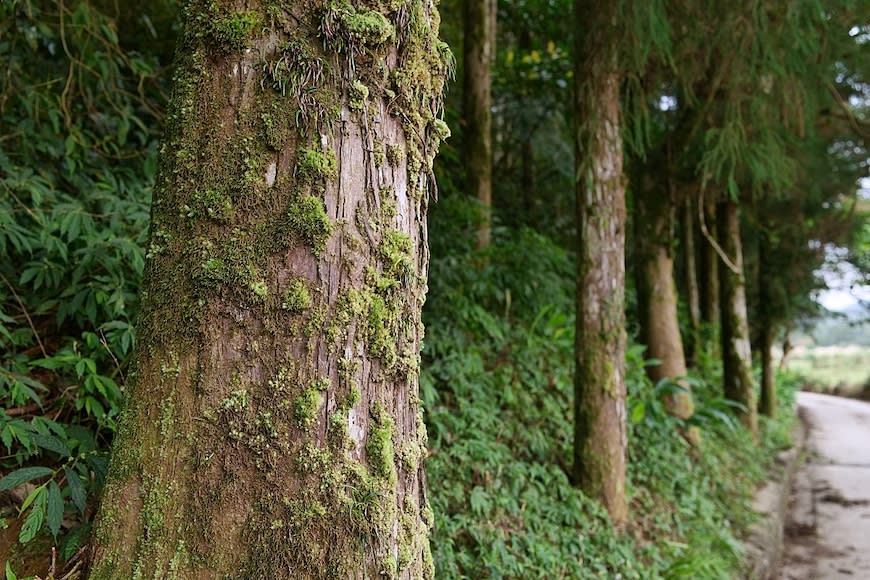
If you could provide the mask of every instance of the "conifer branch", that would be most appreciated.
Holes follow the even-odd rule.
[[[704,194],[705,188],[702,184],[699,194],[698,210],[699,214],[699,222],[702,233],[707,241],[708,241],[725,264],[733,273],[739,276],[743,275],[742,271],[733,263],[721,247],[708,231],[703,210],[704,206]]]

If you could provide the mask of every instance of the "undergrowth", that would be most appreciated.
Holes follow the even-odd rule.
[[[687,427],[665,413],[662,397],[674,384],[652,385],[644,371],[643,346],[632,344],[627,353],[630,458],[628,480],[632,519],[626,531],[614,532],[604,511],[571,485],[568,474],[572,455],[573,267],[570,256],[537,233],[526,231],[506,235],[484,254],[466,248],[438,248],[430,270],[430,296],[424,312],[427,329],[421,385],[430,436],[430,458],[426,465],[436,523],[432,546],[439,578],[724,578],[738,575],[743,555],[739,538],[752,521],[750,499],[767,472],[775,450],[789,445],[790,420],[762,421],[762,445],[756,446],[728,411],[730,405],[717,394],[721,370],[710,357],[702,357],[699,374],[690,377],[698,411],[691,423],[702,431],[701,448],[692,447],[678,433]],[[789,417],[794,381],[781,381],[782,417]],[[462,210],[449,207],[435,209],[434,238],[438,238],[439,211],[450,216],[450,228],[455,228]],[[454,234],[439,239],[464,239]]]

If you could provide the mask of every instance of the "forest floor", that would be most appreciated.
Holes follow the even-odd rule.
[[[798,394],[798,411],[808,427],[807,459],[797,472],[789,506],[789,517],[786,524],[783,563],[777,578],[783,580],[870,579],[870,403],[825,395],[803,392]]]

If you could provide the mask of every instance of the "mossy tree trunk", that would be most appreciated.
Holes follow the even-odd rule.
[[[167,128],[156,188],[133,379],[111,459],[109,477],[95,527],[91,578],[420,578],[434,574],[427,535],[432,525],[423,472],[426,438],[418,394],[419,349],[428,260],[425,216],[432,159],[447,130],[438,115],[450,51],[437,39],[438,15],[433,3],[246,2],[194,0],[186,5]]]
[[[686,341],[686,351],[687,365],[691,367],[695,366],[699,349],[701,345],[700,331],[701,323],[700,291],[698,282],[696,244],[695,240],[696,234],[694,211],[696,201],[689,196],[682,205],[682,223],[681,227],[686,299],[689,317],[689,335]]]
[[[577,275],[574,474],[576,483],[590,496],[601,500],[616,525],[622,525],[628,517],[625,490],[626,452],[626,389],[624,379],[625,330],[624,319],[624,256],[626,215],[623,167],[623,146],[621,136],[619,42],[615,3],[604,5],[587,0],[575,0],[575,18],[577,35],[575,75],[576,148],[578,240]]]
[[[662,362],[658,365],[646,367],[648,374],[655,383],[666,378],[684,377],[687,373],[686,363],[678,316],[678,298],[674,276],[673,241],[675,204],[670,194],[651,187],[640,191],[635,197],[635,220],[637,233],[635,237],[636,278],[641,327],[641,342],[647,345],[647,356]],[[688,385],[684,384],[685,389],[667,397],[666,404],[671,414],[684,419],[693,414],[693,404]]]
[[[730,263],[720,260],[719,277],[721,292],[721,344],[723,363],[723,387],[725,397],[746,407],[739,415],[742,421],[756,437],[757,433],[757,416],[755,387],[751,367],[751,355],[740,228],[737,202],[728,200],[719,203],[717,207],[718,238],[722,248]]]
[[[464,145],[463,156],[465,175],[466,191],[480,202],[482,220],[478,232],[478,248],[489,246],[491,235],[492,213],[492,102],[491,92],[492,82],[491,68],[494,62],[497,0],[464,0],[464,85],[463,89]]]

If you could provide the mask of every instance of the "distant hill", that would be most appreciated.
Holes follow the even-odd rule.
[[[810,332],[815,344],[819,346],[846,345],[851,344],[865,346],[870,346],[870,311],[860,305],[854,305],[839,313],[831,314],[820,320]]]

